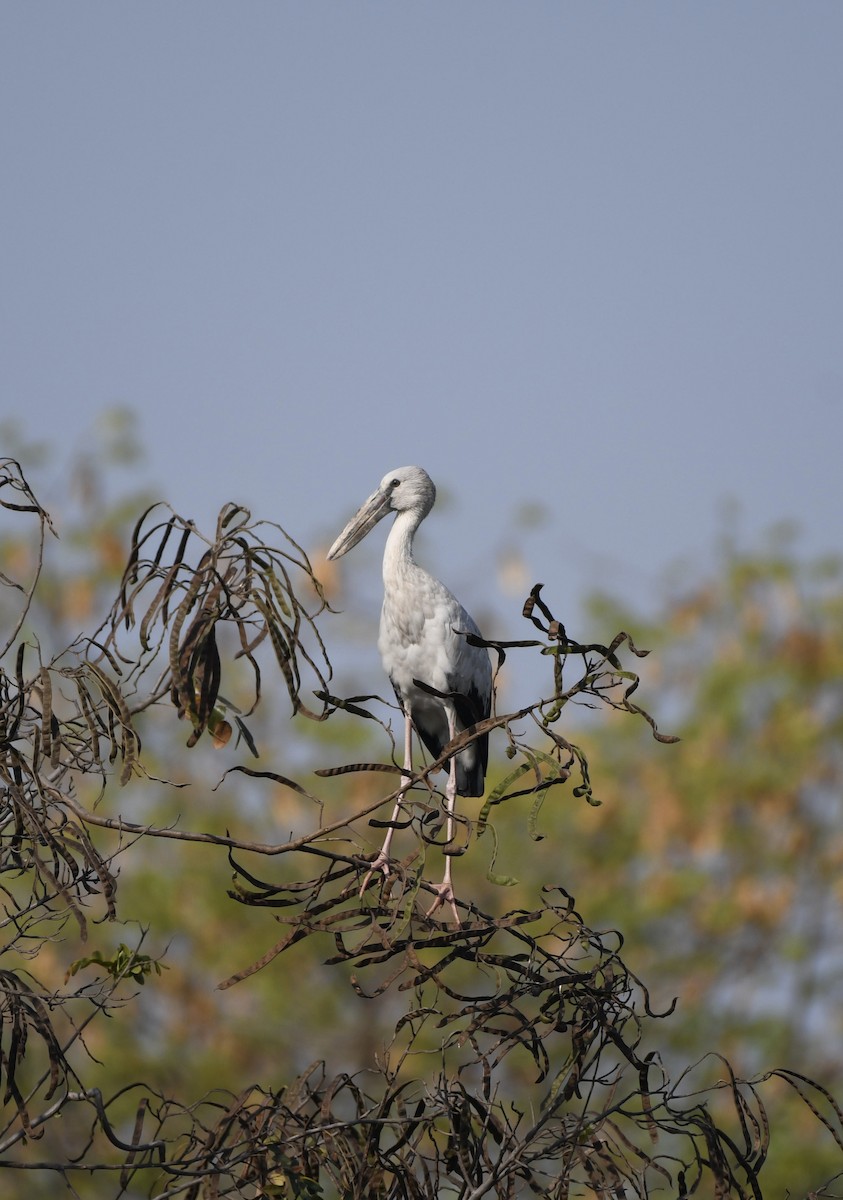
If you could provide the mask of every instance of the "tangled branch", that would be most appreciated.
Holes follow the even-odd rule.
[[[464,902],[462,923],[451,929],[424,915],[425,857],[430,845],[461,854],[473,837],[495,837],[493,818],[503,804],[529,799],[528,835],[539,839],[541,808],[549,791],[570,785],[573,796],[594,803],[586,755],[559,730],[570,704],[604,705],[646,720],[659,743],[671,740],[633,699],[640,680],[621,657],[643,655],[624,631],[605,644],[575,642],[535,587],[523,611],[540,638],[484,642],[501,664],[514,650],[540,654],[550,665],[548,694],[515,713],[494,715],[463,733],[406,781],[393,760],[357,762],[316,772],[319,777],[368,772],[389,782],[356,810],[326,822],[322,800],[285,772],[238,764],[225,772],[300,797],[317,819],[311,830],[282,842],[125,820],[107,806],[115,791],[144,780],[143,722],[172,715],[189,723],[188,749],[207,735],[220,747],[236,732],[250,755],[257,749],[247,723],[263,699],[268,662],[294,713],[322,722],[338,714],[379,723],[372,697],[339,697],[330,692],[331,666],[317,622],[328,606],[306,555],[278,526],[254,522],[244,509],[228,504],[211,539],[159,505],[144,513],[135,527],[119,592],[105,620],[92,635],[46,663],[36,641],[19,640],[41,572],[48,521],[15,463],[0,463],[0,486],[22,499],[0,505],[38,523],[35,558],[27,580],[0,579],[19,602],[0,664],[0,886],[3,904],[0,980],[0,1080],[9,1109],[0,1136],[0,1168],[74,1176],[97,1172],[112,1196],[409,1198],[644,1197],[655,1194],[760,1197],[770,1136],[762,1092],[774,1079],[787,1084],[843,1150],[843,1113],[830,1093],[803,1076],[782,1070],[739,1081],[723,1059],[717,1084],[694,1082],[710,1064],[699,1064],[674,1078],[649,1045],[666,1013],[654,1013],[646,987],[624,963],[621,934],[590,930],[563,888],[548,884],[537,907],[492,915]],[[281,933],[256,962],[246,963],[220,987],[242,986],[304,939],[318,939],[330,967],[344,971],[381,1032],[382,1052],[363,1072],[335,1074],[323,1060],[271,1091],[263,1081],[235,1095],[219,1090],[197,1101],[179,1099],[151,1082],[127,1081],[107,1097],[84,1079],[86,1029],[130,1002],[124,984],[141,985],[159,970],[158,961],[122,944],[111,959],[97,950],[76,963],[60,987],[20,968],[21,957],[34,964],[66,926],[85,939],[92,923],[118,919],[115,856],[155,839],[224,846],[234,875],[230,893],[247,914],[272,918]],[[469,740],[497,730],[514,765],[490,791],[475,821],[461,815],[458,842],[442,846],[443,810],[435,775]],[[359,894],[368,863],[358,826],[379,824],[400,798],[400,824],[415,836],[387,883]],[[248,669],[252,702],[241,712],[220,691],[234,661]],[[99,968],[97,983],[81,984],[81,966]]]

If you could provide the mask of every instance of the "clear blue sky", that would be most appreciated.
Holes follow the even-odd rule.
[[[645,600],[667,564],[709,555],[724,497],[738,500],[747,541],[781,517],[801,523],[806,552],[840,550],[843,477],[843,3],[712,0],[697,4],[461,1],[452,3],[264,0],[123,3],[43,0],[0,8],[2,411],[29,433],[79,447],[104,408],[123,403],[139,413],[150,475],[178,511],[208,523],[224,501],[237,498],[312,546],[331,539],[389,467],[421,463],[452,501],[428,522],[423,555],[475,612],[519,610],[501,588],[497,561],[505,546],[521,549],[529,582],[542,578],[561,617],[592,584]],[[382,533],[343,565],[349,587],[375,564]],[[525,533],[512,514],[531,501],[545,504],[552,519]]]

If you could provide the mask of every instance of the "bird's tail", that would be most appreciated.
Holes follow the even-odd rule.
[[[475,756],[475,761],[469,765],[464,763],[460,754],[457,758],[456,771],[456,790],[458,795],[466,797],[482,797],[485,789],[485,772],[484,767],[478,756]]]

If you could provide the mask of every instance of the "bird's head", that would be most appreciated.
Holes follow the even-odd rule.
[[[388,496],[388,510],[396,511],[419,510],[421,519],[429,513],[433,506],[436,495],[435,486],[425,470],[417,466],[405,466],[385,474],[378,492]]]
[[[391,511],[398,513],[410,511],[418,514],[419,522],[432,510],[436,495],[435,486],[425,470],[417,466],[406,466],[395,469],[384,476],[379,487],[364,503],[333,544],[327,555],[328,559],[339,558],[359,542],[381,518]]]

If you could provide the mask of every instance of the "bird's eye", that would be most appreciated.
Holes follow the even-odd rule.
[[[399,479],[395,478],[391,481],[391,487],[395,488],[399,486],[401,481]]]

